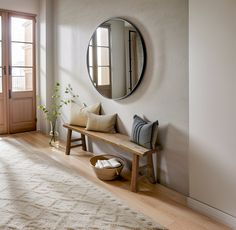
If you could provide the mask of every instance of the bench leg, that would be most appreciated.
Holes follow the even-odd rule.
[[[87,151],[86,142],[85,135],[83,134],[81,134],[82,148],[84,151]]]
[[[137,192],[137,181],[138,177],[139,163],[139,156],[137,155],[133,155],[132,167],[131,182],[131,191],[133,192]]]
[[[65,154],[66,152],[66,155],[70,155],[71,143],[72,130],[70,129],[68,129],[67,136],[66,150]]]
[[[147,155],[147,175],[149,182],[155,184],[156,182],[155,174],[154,170],[153,161],[153,157],[152,153],[151,153]]]

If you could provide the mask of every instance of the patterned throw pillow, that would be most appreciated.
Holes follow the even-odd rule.
[[[156,139],[157,139],[158,121],[152,122],[148,122],[136,115],[134,115],[133,123],[132,128],[131,137],[131,141],[132,141],[146,148],[151,149],[155,148]]]

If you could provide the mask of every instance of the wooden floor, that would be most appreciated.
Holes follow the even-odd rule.
[[[92,155],[91,153],[83,151],[79,149],[72,149],[70,157],[64,154],[65,149],[64,144],[60,142],[60,148],[55,148],[48,146],[48,137],[36,132],[29,132],[27,133],[15,134],[10,136],[2,137],[3,138],[16,138],[28,148],[32,150],[32,154],[36,150],[42,154],[46,154],[55,160],[66,166],[74,169],[82,176],[93,182],[99,186],[101,186],[112,192],[113,194],[122,199],[133,209],[140,211],[149,216],[154,220],[168,229],[179,230],[220,230],[229,229],[229,228],[212,220],[211,219],[196,212],[187,207],[186,202],[186,197],[159,184],[154,185],[149,183],[143,178],[140,182],[140,193],[134,193],[129,191],[129,187],[130,183],[129,178],[129,173],[125,171],[123,176],[120,180],[109,182],[104,182],[97,179],[89,163],[89,160]],[[0,146],[0,152],[1,150],[1,144]]]

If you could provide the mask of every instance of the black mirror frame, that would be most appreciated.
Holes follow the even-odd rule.
[[[139,29],[132,23],[128,20],[124,18],[120,17],[113,17],[101,23],[97,26],[90,39],[88,43],[87,49],[87,53],[86,57],[87,61],[87,67],[88,75],[93,86],[99,94],[105,98],[114,100],[115,101],[121,100],[126,98],[132,94],[138,87],[141,83],[142,79],[143,79],[146,68],[147,58],[146,46],[142,35]],[[97,90],[93,83],[92,79],[89,72],[89,44],[91,40],[91,39],[98,28],[103,24],[104,24],[113,19],[117,19],[125,21],[132,25],[138,33],[139,34],[143,49],[143,67],[138,81],[134,87],[130,92],[123,96],[118,98],[110,98],[105,96]]]

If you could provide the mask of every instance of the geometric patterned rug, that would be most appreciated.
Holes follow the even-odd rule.
[[[104,230],[109,229],[115,230],[134,229],[138,230],[151,229],[166,229],[154,222],[148,217],[138,212],[132,210],[123,202],[108,191],[99,187],[82,177],[76,172],[64,166],[43,154],[30,150],[15,139],[6,137],[2,137],[0,141],[1,148],[0,157],[0,229],[11,229],[33,230],[37,229],[52,230],[100,229]]]

